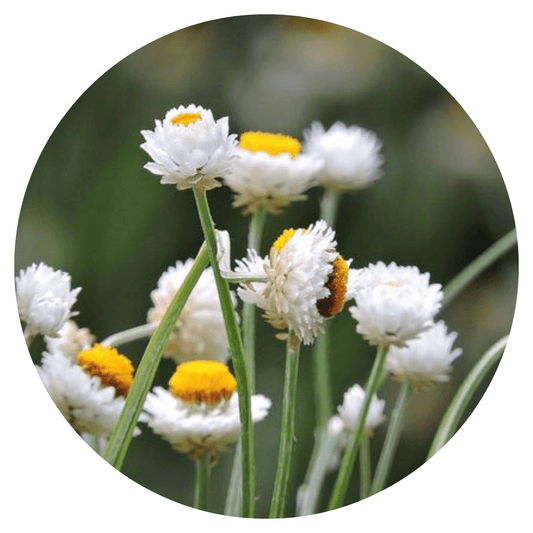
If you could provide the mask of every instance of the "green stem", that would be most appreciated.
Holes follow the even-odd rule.
[[[321,218],[324,220],[332,227],[334,226],[336,221],[338,209],[341,197],[341,193],[330,188],[325,188],[323,196],[320,203],[320,208]]]
[[[130,444],[137,421],[152,383],[164,350],[181,312],[192,290],[209,262],[207,249],[204,244],[200,250],[191,269],[166,311],[159,325],[152,336],[143,355],[130,390],[128,394],[122,411],[110,437],[103,456],[105,460],[120,470]]]
[[[256,305],[244,302],[242,310],[243,324],[243,343],[244,349],[247,359],[251,390],[255,390],[255,340],[256,322],[255,318],[256,310]],[[225,507],[225,515],[232,516],[240,516],[242,509],[242,487],[241,483],[242,475],[242,450],[240,441],[236,448]],[[260,254],[262,239],[267,213],[264,209],[252,213],[250,220],[247,247],[255,250]]]
[[[360,501],[368,497],[370,492],[371,474],[370,442],[370,437],[365,434],[360,446],[360,494]]]
[[[290,330],[287,342],[285,375],[280,440],[277,469],[275,478],[269,518],[280,518],[284,515],[290,478],[295,438],[295,420],[300,343],[299,339]]]
[[[499,361],[506,347],[508,336],[504,336],[487,350],[470,371],[458,389],[452,401],[448,407],[442,419],[432,443],[426,461],[430,458],[448,442],[455,432],[467,406],[473,394],[481,381],[492,367]]]
[[[207,499],[208,485],[211,466],[211,458],[209,453],[202,459],[195,460],[196,482],[194,500],[194,506],[196,509],[206,511],[207,509]]]
[[[462,290],[482,272],[506,253],[517,243],[517,236],[516,229],[513,229],[497,241],[473,261],[446,285],[442,305],[443,308],[451,302],[456,296]]]
[[[364,435],[365,424],[369,408],[373,394],[377,391],[377,385],[385,362],[387,351],[385,347],[380,346],[369,378],[366,386],[365,397],[358,419],[344,453],[337,477],[328,506],[328,510],[332,510],[340,507],[343,505],[350,479],[352,475],[359,446]]]
[[[147,323],[111,335],[102,341],[100,344],[114,347],[144,338],[149,337],[153,334],[156,328],[156,324],[152,323]]]
[[[325,321],[322,330],[317,337],[313,346],[313,370],[314,386],[316,405],[316,424],[318,428],[325,427],[333,411],[333,404],[331,396],[331,387],[328,355],[329,337],[329,322]]]
[[[406,382],[402,387],[398,396],[395,407],[392,413],[391,418],[383,446],[369,494],[370,497],[383,489],[391,467],[396,452],[400,437],[403,421],[412,392],[412,386]]]
[[[334,434],[327,431],[327,428],[320,428],[316,434],[316,444],[314,448],[304,483],[298,488],[296,512],[297,516],[303,516],[310,515],[315,513],[323,483],[329,469],[331,458],[340,440],[340,434]]]
[[[251,389],[246,359],[242,340],[228,283],[221,275],[217,259],[217,245],[214,225],[209,208],[206,195],[199,192],[193,187],[195,199],[202,228],[206,242],[218,292],[225,324],[237,385],[241,426],[242,459],[243,497],[243,513],[245,517],[253,517],[255,501],[255,469],[253,439],[253,428],[251,412]]]

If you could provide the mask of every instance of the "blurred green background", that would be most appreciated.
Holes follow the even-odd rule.
[[[358,268],[379,260],[418,266],[422,272],[431,272],[431,280],[444,285],[481,252],[515,225],[502,175],[479,131],[458,103],[431,75],[391,48],[351,29],[306,18],[256,15],[215,20],[177,31],[143,47],[106,72],[79,98],[53,132],[38,161],[24,197],[17,234],[15,271],[40,261],[70,273],[75,287],[83,287],[76,305],[78,325],[89,328],[100,340],[115,332],[144,323],[159,276],[175,261],[194,257],[203,239],[191,192],[160,185],[157,177],[142,168],[149,158],[140,148],[142,129],[148,129],[171,108],[192,103],[211,109],[215,117],[229,116],[232,133],[261,129],[299,137],[314,119],[328,127],[338,120],[375,131],[384,143],[385,175],[371,188],[342,198],[337,228],[338,251]],[[458,385],[473,363],[490,345],[510,330],[517,292],[517,254],[516,249],[482,275],[439,316],[459,335],[456,345],[464,348],[450,381],[412,398],[390,483],[398,481],[423,463],[438,422]],[[267,419],[256,426],[257,480],[257,516],[267,516],[275,470],[283,388],[284,344],[274,339],[274,330],[259,319],[258,332],[257,391],[273,399],[273,407]],[[132,444],[122,472],[138,483],[172,500],[191,506],[194,492],[194,464],[146,429]],[[346,311],[331,322],[333,344],[330,358],[334,405],[340,404],[346,388],[366,380],[375,351],[355,334],[355,323]],[[310,347],[304,347],[301,359],[293,490],[303,481],[313,442],[314,403]],[[231,231],[234,258],[245,256],[247,221],[233,208],[231,191],[224,186],[208,193],[216,227]],[[315,187],[306,202],[295,203],[278,216],[268,218],[263,253],[284,228],[306,226],[318,219],[321,190]],[[233,453],[227,453],[212,472],[209,510],[222,513]],[[146,344],[141,341],[124,346],[122,351],[137,365]],[[175,367],[164,359],[155,381],[165,386]],[[377,459],[386,426],[379,428],[372,442],[373,460]],[[398,386],[388,383],[380,395],[388,400],[389,414]],[[355,501],[359,492],[355,475],[347,501]],[[469,408],[471,413],[490,381],[490,374]],[[42,343],[32,347],[32,358],[39,363]],[[331,488],[335,476],[329,476],[325,488]]]

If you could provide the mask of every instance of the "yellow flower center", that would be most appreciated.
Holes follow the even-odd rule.
[[[338,254],[333,264],[333,271],[329,276],[325,286],[330,290],[330,295],[326,298],[322,299],[317,302],[317,307],[320,315],[326,318],[332,317],[341,312],[344,306],[347,287],[348,275],[348,263]]]
[[[182,113],[171,118],[171,122],[178,127],[180,125],[187,126],[190,124],[194,123],[201,118],[201,113]]]
[[[297,139],[280,134],[260,132],[246,132],[240,135],[240,147],[252,152],[263,151],[274,156],[283,153],[289,153],[292,157],[296,157],[299,153],[301,149],[301,144]]]
[[[283,231],[283,232],[273,244],[272,246],[279,252],[281,252],[281,251],[291,237],[294,235],[295,231],[293,228],[291,228]]]
[[[96,344],[93,347],[78,354],[78,363],[84,370],[93,376],[100,377],[102,384],[112,386],[116,389],[116,395],[126,396],[132,384],[134,368],[128,358],[118,353],[117,349]]]
[[[169,387],[172,394],[187,402],[215,404],[219,402],[222,398],[229,399],[232,395],[236,387],[236,381],[225,364],[217,361],[197,360],[193,360],[179,365],[169,382]]]

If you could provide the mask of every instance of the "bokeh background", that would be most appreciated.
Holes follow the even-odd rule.
[[[158,278],[172,263],[194,257],[203,239],[191,192],[160,185],[157,177],[142,169],[148,157],[138,146],[143,142],[140,130],[148,129],[172,107],[192,103],[211,109],[215,117],[229,116],[232,133],[254,130],[279,132],[299,138],[315,119],[328,127],[338,120],[375,131],[384,143],[385,174],[372,188],[342,197],[337,228],[338,251],[359,267],[378,260],[418,266],[422,272],[430,272],[432,281],[444,285],[475,257],[515,226],[504,182],[488,146],[461,106],[431,75],[392,48],[352,29],[301,17],[252,15],[211,21],[174,32],[136,51],[105,73],[81,95],[51,135],[32,174],[22,206],[16,240],[15,271],[41,261],[71,274],[74,286],[82,288],[76,307],[78,325],[89,328],[99,339],[144,322]],[[389,484],[396,483],[423,463],[439,420],[462,379],[486,348],[510,330],[517,293],[517,253],[515,249],[481,276],[439,315],[458,336],[457,345],[464,348],[450,381],[412,398]],[[273,399],[273,407],[267,419],[256,426],[258,516],[267,516],[275,470],[283,388],[284,347],[268,325],[258,320],[257,391]],[[194,492],[194,464],[146,429],[132,443],[122,473],[164,497],[191,506]],[[355,323],[346,311],[332,321],[331,369],[334,405],[341,404],[344,390],[367,379],[375,351],[355,334]],[[313,443],[314,406],[310,347],[304,347],[301,358],[293,494],[305,475]],[[216,227],[231,231],[234,256],[245,256],[247,221],[232,205],[232,192],[224,186],[208,193]],[[319,218],[320,188],[310,190],[308,201],[296,203],[267,222],[264,250],[287,227],[306,226]],[[213,471],[209,505],[212,512],[222,512],[233,453],[226,454]],[[137,365],[146,343],[141,340],[123,347],[123,352]],[[155,383],[165,385],[175,367],[163,359]],[[390,410],[399,387],[389,382],[382,392]],[[377,459],[386,427],[381,427],[372,441],[373,460]],[[491,380],[490,374],[472,401],[465,419],[475,407]],[[355,475],[346,501],[355,501],[359,490]],[[43,344],[34,343],[30,355],[38,365]],[[325,492],[333,485],[334,475],[326,479]]]

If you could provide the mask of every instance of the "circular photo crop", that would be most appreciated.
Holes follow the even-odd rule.
[[[428,73],[391,47],[349,28],[309,18],[277,15],[247,15],[208,21],[165,36],[132,53],[103,74],[74,103],[52,133],[37,162],[24,197],[17,230],[14,281],[22,331],[38,375],[57,408],[57,415],[108,463],[135,482],[167,499],[215,514],[251,518],[299,517],[330,511],[369,498],[411,474],[440,450],[468,419],[488,387],[506,347],[517,296],[518,262],[513,212],[501,173],[482,135],[452,95]]]

